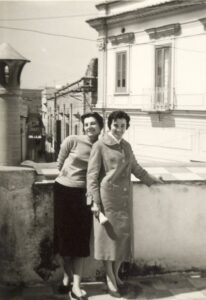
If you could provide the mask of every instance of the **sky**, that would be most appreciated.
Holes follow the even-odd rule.
[[[98,56],[97,41],[98,33],[84,21],[96,17],[98,12],[95,6],[100,0],[80,1],[77,0],[73,1],[69,0],[65,1],[14,1],[0,1],[0,44],[5,42],[10,44],[16,50],[27,59],[31,61],[24,66],[21,77],[21,88],[42,88],[50,86],[59,86],[74,82],[84,76],[88,65],[91,59]]]

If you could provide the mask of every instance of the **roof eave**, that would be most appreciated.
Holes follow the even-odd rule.
[[[28,62],[32,62],[30,60],[26,59],[21,59],[13,58],[15,59],[11,58],[5,58],[7,57],[3,58],[4,57],[1,58],[0,56],[0,61],[19,61],[27,63]]]
[[[182,0],[181,6],[178,1],[177,1],[170,3],[164,4],[166,3],[153,6],[137,9],[130,11],[123,12],[113,15],[102,16],[97,18],[87,20],[86,22],[92,27],[97,30],[106,24],[110,24],[114,23],[117,19],[121,18],[121,21],[124,17],[125,19],[126,20],[131,20],[131,17],[136,18],[141,18],[159,14],[166,12],[176,11],[179,10],[179,11],[184,10],[187,8],[192,8],[197,7],[201,5],[205,7],[206,7],[206,1],[201,1],[195,0],[198,2],[188,2],[184,0]]]

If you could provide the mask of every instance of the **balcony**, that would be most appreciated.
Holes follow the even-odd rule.
[[[144,102],[142,102],[142,111],[151,112],[166,112],[170,111],[175,108],[174,107],[173,101],[171,101],[172,98],[171,93],[171,89],[169,88],[162,88],[156,87],[158,88],[144,90],[144,95],[146,95],[148,100],[149,101],[145,101],[145,96],[144,98]]]

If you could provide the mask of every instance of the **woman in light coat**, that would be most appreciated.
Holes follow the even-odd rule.
[[[109,132],[106,134],[93,145],[89,161],[87,175],[87,197],[94,203],[93,210],[97,217],[101,211],[109,220],[103,226],[99,223],[98,218],[94,218],[94,253],[95,259],[104,261],[108,290],[111,295],[116,297],[120,297],[118,286],[123,284],[118,275],[120,266],[123,261],[129,261],[131,257],[130,202],[131,190],[131,172],[144,183],[149,186],[154,183],[161,182],[161,180],[149,175],[137,162],[131,148],[130,144],[122,138],[123,135],[130,124],[130,117],[123,111],[113,111],[108,118],[108,124]]]

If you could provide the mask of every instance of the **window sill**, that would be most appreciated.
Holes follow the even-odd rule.
[[[116,92],[115,91],[114,96],[128,96],[131,94],[128,92]]]
[[[146,112],[149,114],[171,114],[173,111],[173,109],[157,110],[159,109],[141,109],[141,111]]]

